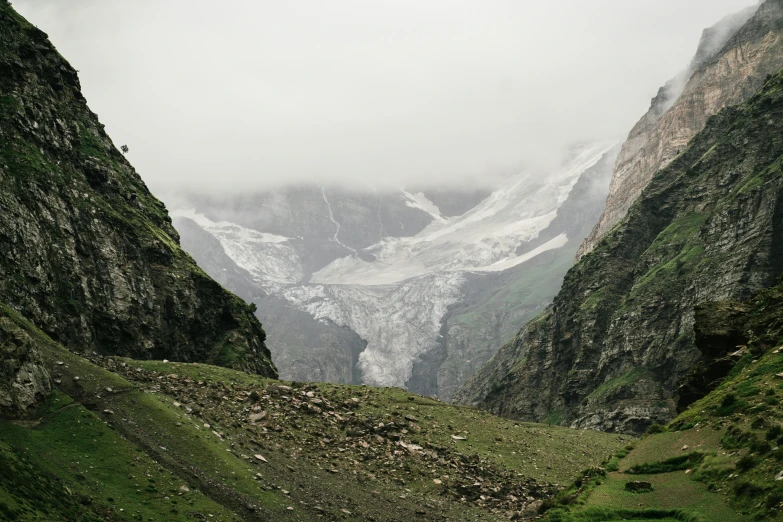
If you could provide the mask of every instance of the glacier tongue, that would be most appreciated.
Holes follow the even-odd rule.
[[[458,301],[464,277],[460,272],[425,275],[394,285],[308,285],[288,288],[284,293],[285,297],[299,307],[307,311],[317,318],[327,318],[342,326],[347,326],[367,341],[368,345],[360,357],[359,364],[365,383],[382,386],[404,386],[411,376],[414,360],[436,347],[442,318],[450,305]]]

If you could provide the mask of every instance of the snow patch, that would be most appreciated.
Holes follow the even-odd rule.
[[[507,186],[497,190],[472,210],[455,219],[434,222],[417,235],[409,238],[387,238],[364,250],[376,258],[371,263],[358,257],[337,259],[312,275],[311,282],[321,284],[375,285],[400,283],[408,279],[449,271],[484,272],[502,270],[518,265],[547,250],[563,246],[568,239],[563,235],[523,256],[515,256],[518,246],[537,237],[554,219],[560,206],[564,203],[581,174],[597,163],[614,144],[602,144],[582,147],[564,167],[544,177],[527,173],[519,175]]]
[[[424,211],[437,221],[443,222],[447,221],[441,214],[440,209],[421,192],[414,194],[404,191],[403,194],[406,199],[406,206]]]
[[[266,289],[274,290],[282,285],[299,283],[303,277],[301,261],[286,237],[257,231],[227,221],[215,222],[191,209],[178,209],[169,213],[173,217],[184,217],[192,220],[219,241],[225,252],[238,266],[248,271],[252,276],[255,282]]]
[[[544,244],[536,248],[525,254],[518,256],[501,260],[488,266],[476,269],[477,272],[496,272],[508,269],[523,263],[539,255],[544,252],[562,247],[566,245],[568,241],[567,235],[563,233]]]

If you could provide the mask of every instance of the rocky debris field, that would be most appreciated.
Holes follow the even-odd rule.
[[[535,519],[542,503],[562,488],[556,480],[566,483],[583,469],[599,462],[628,439],[620,436],[516,423],[495,418],[475,409],[454,407],[398,389],[279,382],[237,374],[237,380],[214,379],[207,365],[147,362],[90,355],[89,360],[125,378],[145,391],[169,402],[181,412],[182,422],[195,423],[206,436],[224,442],[229,450],[246,462],[262,488],[291,498],[292,509],[305,509],[328,521],[356,517],[365,520],[382,520],[351,493],[350,487],[392,503],[414,506],[413,513],[422,520],[450,520],[446,513],[463,505],[465,517],[498,520]],[[324,495],[323,482],[341,483],[345,495]]]

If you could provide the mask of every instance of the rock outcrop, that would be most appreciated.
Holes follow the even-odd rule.
[[[211,362],[270,376],[277,375],[264,342],[264,331],[247,304],[227,291],[201,271],[189,255],[183,251],[164,205],[151,194],[137,173],[114,146],[82,95],[76,71],[58,54],[43,32],[25,21],[5,2],[0,2],[0,253],[0,299],[64,346],[143,358]]]
[[[709,117],[726,107],[741,103],[760,89],[768,75],[777,73],[783,66],[783,0],[768,0],[758,7],[752,7],[725,18],[714,27],[705,30],[695,57],[688,69],[661,89],[653,100],[649,110],[631,131],[617,160],[605,209],[600,219],[577,253],[577,259],[594,248],[603,237],[623,218],[657,171],[671,163],[697,133],[703,129]]]
[[[31,326],[25,325],[23,319],[0,303],[0,418],[14,418],[23,416],[34,406],[49,394],[51,387],[50,375],[43,362],[37,345],[41,341],[41,335],[33,330]]]
[[[668,167],[658,172],[622,221],[570,270],[550,310],[529,324],[489,362],[458,394],[458,399],[510,417],[612,431],[640,432],[653,423],[665,423],[677,414],[678,389],[701,358],[694,330],[695,307],[709,302],[746,300],[754,293],[772,285],[783,271],[783,72],[768,80],[763,90],[741,106],[726,109],[708,120],[706,127]]]

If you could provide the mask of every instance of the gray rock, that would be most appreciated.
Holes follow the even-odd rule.
[[[38,344],[42,341],[39,334],[19,325],[8,316],[0,304],[0,417],[18,418],[24,416],[42,400],[46,398],[51,390],[51,381],[49,373],[41,359]]]

